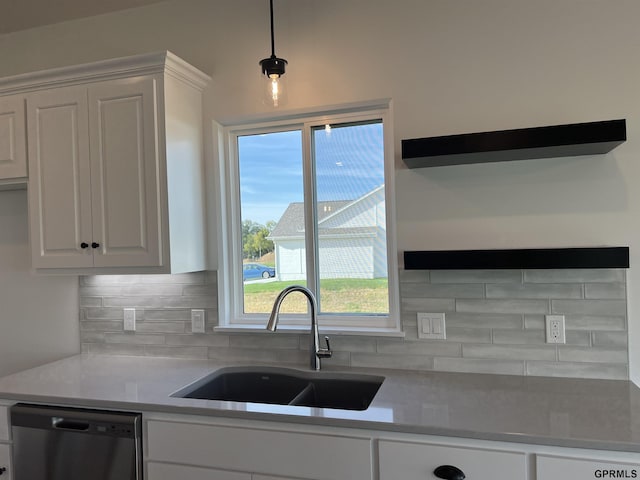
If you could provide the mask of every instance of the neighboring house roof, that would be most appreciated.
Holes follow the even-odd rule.
[[[304,232],[304,204],[301,202],[294,202],[289,205],[276,225],[270,234],[268,238],[276,238],[298,236],[302,236]],[[318,208],[317,210],[318,220],[321,221],[335,212],[352,203],[352,201],[328,201],[326,202],[318,202]]]
[[[329,223],[329,220],[340,215],[340,214],[349,209],[351,209],[358,204],[364,202],[368,199],[384,189],[384,184],[383,184],[358,198],[354,200],[349,202],[345,205],[335,211],[331,212],[327,216],[323,218],[319,218],[319,223]]]
[[[334,219],[342,213],[352,208],[356,205],[366,200],[376,193],[383,189],[383,185],[354,200],[318,202],[318,219],[319,229],[318,234],[321,236],[329,236],[333,235],[346,236],[367,236],[376,234],[376,226],[364,226],[344,227],[339,224],[342,222],[332,222],[329,220]],[[276,225],[268,237],[271,240],[297,237],[302,238],[304,234],[304,204],[301,202],[296,202],[289,205]],[[329,226],[333,223],[334,226]]]

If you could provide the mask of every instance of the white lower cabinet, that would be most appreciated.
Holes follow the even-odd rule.
[[[174,421],[147,420],[147,480],[162,480],[170,478],[179,478],[183,480],[219,479],[224,480],[294,480],[298,479],[319,480],[371,480],[373,475],[371,438],[325,433],[312,428],[298,429],[277,426],[273,428],[251,428],[246,424],[236,425],[223,425]]]
[[[251,475],[247,473],[242,473],[190,466],[149,462],[147,465],[147,478],[150,480],[209,480],[252,480]]]
[[[193,416],[155,414],[145,417],[146,446],[145,450],[146,480],[438,480],[434,470],[443,466],[456,467],[468,480],[543,480],[640,478],[640,453],[582,449],[425,435],[384,432],[371,430]],[[440,478],[462,478],[446,474]]]
[[[7,406],[0,405],[0,480],[12,480],[11,464],[11,448],[9,444],[9,427],[8,410]]]
[[[433,444],[380,440],[379,445],[379,462],[380,480],[423,480],[439,478],[433,473],[439,466],[451,466],[460,470],[470,480],[510,480],[527,478],[527,460],[525,452],[494,450],[479,448],[466,448]]]
[[[629,479],[640,478],[640,452],[637,456],[637,462],[633,463],[625,461],[614,461],[605,457],[600,460],[595,456],[590,456],[586,458],[549,455],[536,455],[536,462],[537,480],[594,479],[603,478],[607,479],[620,478]]]
[[[258,480],[298,480],[289,477],[255,474],[240,472],[224,471],[222,470],[190,466],[150,462],[147,467],[148,478],[155,480]]]
[[[289,477],[275,476],[269,475],[253,474],[251,478],[253,479],[251,480],[304,480],[302,479],[297,479]]]
[[[11,454],[10,445],[6,444],[0,444],[0,480],[12,480],[11,461]]]
[[[7,441],[9,440],[9,419],[8,414],[9,414],[7,406],[0,405],[0,442]]]

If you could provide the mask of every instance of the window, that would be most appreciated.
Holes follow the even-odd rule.
[[[317,297],[320,327],[338,330],[379,331],[398,330],[397,288],[393,212],[393,169],[386,109],[370,108],[363,112],[344,112],[228,128],[227,162],[224,171],[228,217],[222,222],[227,229],[222,248],[221,277],[221,325],[228,327],[264,326],[277,294],[286,286],[295,284],[307,286]],[[304,295],[292,294],[282,304],[280,326],[308,326],[308,305]]]

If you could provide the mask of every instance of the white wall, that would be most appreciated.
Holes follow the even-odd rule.
[[[407,170],[397,157],[398,249],[495,248],[630,245],[632,267],[629,273],[631,375],[640,383],[640,286],[640,121],[639,2],[635,0],[322,0],[276,0],[276,52],[289,61],[290,108],[301,108],[391,97],[393,101],[396,158],[404,138],[620,118],[628,120],[628,141],[609,155],[415,170]],[[213,85],[207,96],[207,111],[221,121],[268,112],[258,101],[258,60],[269,55],[268,4],[265,0],[173,0],[149,7],[31,30],[0,37],[0,76],[94,60],[168,48],[213,76]]]
[[[46,277],[30,274],[30,250],[28,242],[27,191],[17,191],[0,191],[0,376],[28,368],[76,353],[79,349],[78,294],[78,279],[74,276],[65,277],[55,276]]]

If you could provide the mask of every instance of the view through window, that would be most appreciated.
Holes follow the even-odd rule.
[[[316,292],[321,315],[348,316],[389,315],[389,303],[383,124],[380,119],[359,122],[330,124],[237,135],[237,151],[242,253],[242,310],[244,314],[268,314],[277,295],[286,285],[319,285]],[[282,313],[307,313],[306,298],[293,294],[282,305]],[[313,236],[315,252],[308,252],[308,236]],[[305,174],[312,178],[305,191]],[[316,218],[309,219],[304,215],[311,210]]]

